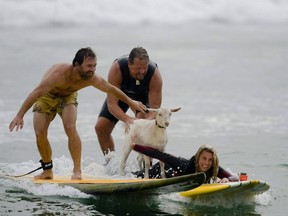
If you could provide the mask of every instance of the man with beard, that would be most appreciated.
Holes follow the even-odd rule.
[[[158,108],[161,106],[162,98],[162,80],[159,69],[156,64],[149,60],[148,52],[143,47],[136,47],[130,52],[129,56],[122,56],[114,61],[110,69],[108,76],[108,82],[122,90],[127,95],[134,100],[140,101],[149,108]],[[128,107],[126,103],[109,94],[108,94],[97,120],[95,128],[99,143],[107,162],[111,159],[108,153],[115,150],[114,142],[111,134],[118,120],[120,120],[125,123],[125,131],[129,130],[129,125],[134,122],[132,118],[126,114]],[[155,113],[136,113],[135,118],[142,118],[151,119],[155,118]]]
[[[76,54],[72,64],[57,64],[53,66],[47,71],[39,84],[26,98],[16,116],[9,125],[10,132],[16,127],[16,131],[23,128],[24,122],[23,118],[26,112],[33,106],[34,117],[33,121],[37,145],[40,155],[42,159],[40,161],[43,169],[42,173],[34,177],[37,179],[53,179],[52,166],[52,150],[47,136],[50,123],[58,112],[62,120],[64,128],[68,138],[68,146],[74,165],[73,174],[71,179],[81,179],[81,140],[76,129],[77,111],[77,91],[88,86],[93,86],[98,89],[124,101],[128,104],[133,111],[139,111],[145,113],[146,107],[140,102],[134,101],[117,88],[109,83],[100,76],[95,74],[97,62],[96,55],[90,47],[80,49]]]

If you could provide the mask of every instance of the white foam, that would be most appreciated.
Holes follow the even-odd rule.
[[[52,24],[65,25],[106,23],[178,23],[199,20],[213,20],[227,22],[248,22],[252,21],[263,22],[287,22],[288,18],[288,5],[287,1],[281,0],[276,1],[270,0],[244,0],[240,1],[236,0],[212,0],[208,1],[198,0],[181,0],[177,1],[171,0],[144,1],[136,0],[125,0],[121,1],[107,0],[86,0],[82,1],[74,0],[49,1],[45,0],[25,0],[25,3],[15,0],[2,0],[1,4],[2,8],[0,16],[1,25],[6,26],[18,26]]]
[[[256,204],[264,206],[268,206],[270,205],[272,201],[272,197],[273,197],[271,193],[271,190],[268,190],[268,191],[262,194],[260,194],[254,197],[256,198],[254,200],[255,204]]]
[[[27,173],[39,167],[41,163],[30,160],[25,162],[17,163],[0,163],[0,176],[5,177],[0,179],[0,184],[7,186],[21,188],[32,194],[42,196],[63,196],[81,198],[89,196],[88,194],[83,193],[78,190],[71,187],[55,184],[35,184],[28,178],[32,178],[35,175],[41,172],[42,170],[37,171],[27,176],[13,179],[7,179],[4,175],[18,175]],[[123,176],[118,174],[119,164],[119,158],[112,153],[111,158],[110,162],[105,166],[97,163],[88,158],[84,158],[82,164],[82,177],[105,179],[120,179],[135,178],[135,176],[130,172],[133,168],[133,158],[127,165],[127,175]],[[63,156],[59,158],[53,158],[53,174],[56,176],[72,176],[73,164],[71,159]]]
[[[76,189],[68,186],[66,186],[55,184],[35,184],[30,181],[20,181],[22,182],[18,182],[18,186],[21,188],[25,189],[26,191],[35,195],[42,196],[63,196],[77,198],[85,198],[90,197],[90,195],[83,193]]]
[[[234,208],[240,205],[248,205],[255,204],[259,205],[266,206],[271,203],[272,195],[268,191],[264,193],[259,195],[251,196],[230,196],[228,200],[227,197],[221,196],[221,195],[197,198],[190,198],[181,196],[179,193],[164,194],[159,196],[162,199],[167,199],[176,202],[184,204],[192,204],[198,206],[217,207],[230,208]]]

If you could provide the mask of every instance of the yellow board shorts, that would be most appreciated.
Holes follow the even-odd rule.
[[[33,112],[35,112],[44,113],[50,116],[51,114],[51,122],[55,117],[57,112],[60,116],[62,112],[64,108],[64,107],[70,104],[74,104],[77,107],[78,104],[77,99],[78,94],[79,93],[75,92],[74,93],[68,96],[61,97],[53,95],[54,94],[49,93],[37,99],[37,100],[34,104],[33,108]]]

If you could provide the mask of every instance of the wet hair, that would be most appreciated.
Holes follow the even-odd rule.
[[[87,48],[82,48],[78,50],[74,58],[72,63],[74,67],[75,66],[77,62],[80,66],[82,64],[87,57],[96,58],[96,54],[94,52],[90,47],[85,47]]]
[[[195,156],[195,170],[197,170],[198,165],[200,156],[202,153],[202,152],[206,151],[212,153],[213,160],[212,165],[207,172],[209,172],[209,174],[211,174],[213,180],[216,180],[217,178],[219,167],[219,161],[216,150],[211,146],[205,144],[200,146]]]
[[[130,63],[132,64],[134,63],[134,59],[137,58],[141,60],[146,59],[149,61],[149,56],[146,50],[142,47],[136,47],[132,49],[130,53],[128,58]]]

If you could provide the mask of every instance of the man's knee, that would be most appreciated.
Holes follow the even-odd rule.
[[[64,129],[66,133],[68,136],[73,134],[77,133],[76,125],[73,123],[71,124],[64,124]]]
[[[114,124],[107,119],[98,119],[95,126],[95,131],[98,137],[99,136],[104,136],[108,135],[108,136],[112,133],[114,126]]]
[[[35,135],[37,139],[46,138],[48,133],[46,129],[42,128],[41,129],[37,128],[36,130],[35,128]]]
[[[97,135],[97,136],[101,136],[102,134],[102,136],[108,134],[106,133],[110,133],[107,131],[111,131],[106,129],[108,129],[107,126],[106,126],[102,124],[100,124],[97,122],[95,126],[95,131]]]

